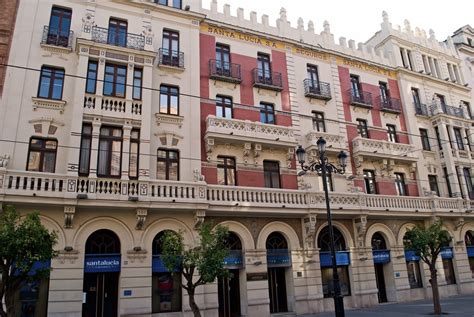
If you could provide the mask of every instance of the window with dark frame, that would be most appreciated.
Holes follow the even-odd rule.
[[[268,54],[262,53],[258,53],[257,55],[258,75],[260,81],[265,81],[263,82],[271,81],[272,76],[271,69],[271,64],[270,57]]]
[[[168,4],[168,0],[155,0],[154,2],[158,4],[167,6]]]
[[[26,170],[31,171],[53,173],[55,172],[55,168],[58,144],[57,140],[34,137],[30,138],[28,153],[27,166]]]
[[[351,90],[352,96],[356,98],[360,98],[361,96],[361,88],[360,84],[359,77],[358,75],[350,74],[350,78]]]
[[[264,179],[265,187],[270,188],[281,188],[280,179],[280,172],[279,163],[275,161],[270,161],[264,160],[263,163],[264,175]]]
[[[319,132],[326,132],[325,122],[324,113],[320,112],[317,112],[313,111],[313,129]]]
[[[440,197],[440,194],[438,184],[437,176],[435,175],[428,175],[428,179],[431,193],[432,192],[435,192],[438,197]]]
[[[369,136],[367,124],[367,120],[361,119],[357,119],[356,118],[358,135],[364,138],[369,138]]]
[[[165,85],[160,85],[160,113],[164,114],[175,115],[179,115],[179,88],[177,87]]]
[[[105,64],[105,70],[103,94],[106,96],[112,96],[116,97],[125,98],[126,96],[126,85],[127,71],[127,67],[123,65],[109,64]]]
[[[172,3],[173,8],[182,9],[182,0],[173,0]]]
[[[234,186],[237,185],[236,178],[236,163],[235,158],[223,156],[217,156],[217,185],[230,185]]]
[[[126,21],[118,19],[112,18],[109,20],[108,39],[108,44],[114,45],[117,46],[126,47],[127,45],[127,31],[128,25]]]
[[[446,130],[448,138],[448,139],[451,149],[454,149],[454,147],[450,131],[450,126],[448,125],[446,125]]]
[[[466,101],[461,101],[462,108],[466,111],[467,115],[470,119],[473,119],[472,111],[471,110],[470,103]]]
[[[89,60],[87,73],[86,86],[86,93],[94,94],[96,93],[96,89],[98,74],[98,62]]]
[[[395,177],[395,183],[398,197],[399,196],[407,196],[406,186],[405,181],[405,177],[403,173],[394,173]]]
[[[102,126],[100,130],[99,143],[99,149],[97,165],[97,175],[101,177],[121,177],[122,146],[123,138],[123,133],[122,128],[106,126]]]
[[[138,129],[133,129],[131,130],[130,139],[129,162],[129,178],[132,179],[138,179],[139,173],[139,157],[140,135],[140,130]]]
[[[307,78],[310,79],[310,87],[314,89],[319,89],[319,80],[318,67],[314,65],[308,64],[307,65]]]
[[[450,183],[449,176],[448,172],[446,167],[443,167],[443,174],[445,181],[445,183],[447,187],[448,193],[448,197],[453,197],[453,195]]]
[[[326,177],[326,181],[328,190],[331,192],[335,191],[334,190],[334,185],[333,181],[332,174],[327,174]]]
[[[233,105],[232,98],[230,97],[217,95],[216,98],[216,117],[221,118],[226,118],[231,119],[233,116]]]
[[[180,39],[179,32],[173,30],[163,29],[162,48],[162,63],[166,65],[174,66],[179,67],[180,65],[179,55],[180,47],[179,43]]]
[[[396,126],[391,124],[388,124],[386,125],[387,129],[388,140],[389,142],[398,143],[398,139],[396,130]]]
[[[79,160],[79,165],[78,174],[81,176],[88,176],[90,172],[90,158],[91,154],[92,136],[92,123],[84,123],[82,127],[81,140],[81,144]]]
[[[71,23],[72,11],[73,10],[65,8],[57,7],[52,7],[51,14],[49,24],[48,33],[46,41],[46,44],[55,45],[64,47],[68,47],[69,43],[69,36]]]
[[[62,100],[63,89],[65,73],[64,69],[57,68],[45,66],[42,66],[41,71],[38,92],[38,98],[50,99],[57,100]]]
[[[260,122],[268,124],[275,124],[275,117],[274,106],[271,104],[261,102],[260,105]]]
[[[375,175],[375,171],[373,170],[363,170],[364,180],[365,186],[365,190],[367,194],[377,194],[377,189]]]
[[[231,74],[230,64],[231,62],[230,47],[227,45],[220,43],[216,43],[216,69],[217,73],[221,75],[230,76]]]
[[[383,103],[388,103],[389,97],[389,91],[388,86],[386,82],[379,82],[379,89],[381,101]]]
[[[462,133],[460,128],[453,128],[453,130],[458,150],[465,150],[465,148],[463,140]]]
[[[179,151],[175,150],[166,149],[158,148],[157,163],[157,179],[162,180],[170,180],[179,181]]]
[[[135,68],[133,72],[134,76],[133,77],[133,83],[132,98],[135,100],[141,100],[142,98],[142,92],[143,74],[143,70],[139,68]]]
[[[469,129],[466,129],[465,132],[465,136],[467,147],[470,151],[473,151],[472,144],[470,139],[471,137]]]
[[[426,129],[419,129],[420,136],[423,150],[430,151],[431,151],[430,141],[429,139],[428,130]]]
[[[469,199],[473,200],[474,198],[474,194],[473,190],[474,186],[471,173],[471,169],[467,167],[464,167],[463,170],[464,177],[468,193],[468,195]]]
[[[455,169],[458,183],[460,191],[461,196],[464,200],[466,198],[463,187],[462,183],[462,179],[463,175],[462,168],[458,167],[460,166],[455,166]]]
[[[438,145],[438,149],[441,150],[442,150],[442,144],[440,136],[439,129],[440,128],[436,127],[434,128],[437,140]]]
[[[456,284],[455,271],[454,272],[453,262],[452,258],[444,259],[442,257],[442,260],[444,272],[446,284],[449,285]]]
[[[412,98],[413,96],[413,101],[415,106],[420,106],[421,104],[419,93],[419,90],[416,88],[411,88]]]

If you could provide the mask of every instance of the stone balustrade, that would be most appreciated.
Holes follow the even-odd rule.
[[[414,146],[415,145],[399,143],[391,142],[383,140],[378,140],[360,137],[354,138],[352,142],[354,155],[356,156],[360,155],[365,156],[391,158],[408,161],[417,161],[417,153]]]
[[[133,100],[127,99],[108,96],[104,96],[92,94],[85,94],[83,108],[84,106],[84,113],[90,114],[101,115],[124,118],[137,119],[141,118],[142,110],[142,102],[138,100]]]
[[[327,145],[326,150],[330,152],[332,151],[336,151],[338,152],[342,150],[346,151],[348,147],[346,144],[345,137],[341,135],[328,133],[326,132],[312,131],[305,135],[305,148],[308,152],[312,148],[317,149],[317,142],[320,137],[323,137],[327,141]]]

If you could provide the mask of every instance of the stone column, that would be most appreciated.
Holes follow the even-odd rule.
[[[350,248],[351,264],[349,268],[351,279],[351,294],[353,302],[353,307],[370,307],[378,304],[378,298],[377,294],[378,292],[376,284],[374,266],[371,247]]]
[[[130,155],[130,139],[132,127],[129,123],[125,123],[123,127],[123,137],[122,152],[121,173],[121,179],[124,180],[128,180],[129,167]]]
[[[266,261],[266,250],[246,250],[246,262],[247,284],[248,310],[248,316],[270,316],[270,303],[268,287],[268,275]]]
[[[150,166],[151,162],[156,162],[156,149],[151,150],[150,146],[152,129],[152,125],[155,121],[154,114],[152,110],[152,92],[151,88],[153,87],[153,67],[151,59],[145,59],[145,65],[143,68],[143,77],[142,100],[142,107],[140,136],[139,157],[139,180],[146,180],[150,178],[150,168],[155,167],[152,165]]]

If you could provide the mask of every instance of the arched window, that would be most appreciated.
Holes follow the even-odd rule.
[[[273,232],[267,237],[266,244],[266,249],[288,249],[288,245],[286,240],[282,234],[277,232]]]
[[[89,236],[86,243],[85,254],[116,254],[120,253],[120,241],[118,237],[115,233],[110,230],[105,229],[101,229],[96,231]]]
[[[474,277],[474,232],[472,231],[468,231],[465,235],[465,242],[467,249],[468,259],[473,279]]]
[[[387,250],[387,246],[385,240],[385,239],[381,233],[380,232],[376,232],[372,237],[371,245],[373,250]]]
[[[242,244],[240,238],[233,232],[229,232],[229,235],[226,242],[227,247],[231,250],[242,250]]]
[[[321,252],[326,252],[330,251],[331,240],[330,238],[329,231],[329,227],[326,226],[324,229],[322,229],[318,237],[318,248],[319,246]],[[342,234],[337,228],[333,227],[334,238],[334,242],[335,250],[338,251],[342,251],[346,250],[346,245],[345,240]]]
[[[466,231],[465,238],[465,242],[466,246],[473,246],[474,248],[474,232],[472,231],[468,231],[467,233]]]

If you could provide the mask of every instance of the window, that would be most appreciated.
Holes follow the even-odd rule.
[[[174,8],[181,9],[182,7],[182,0],[173,0],[172,5]]]
[[[84,176],[89,175],[90,167],[91,143],[92,145],[92,125],[89,123],[84,123],[82,127],[81,142],[80,154],[79,161],[79,175]]]
[[[404,52],[405,52],[405,49],[404,48],[400,48],[400,53],[403,67],[407,68],[408,66],[408,64],[406,60]]]
[[[179,42],[179,33],[175,31],[163,29],[162,50],[162,64],[169,65],[178,67],[180,66],[179,49],[180,51]]]
[[[426,129],[419,129],[421,141],[422,142],[422,146],[423,150],[430,151],[431,151],[430,140],[429,141],[428,130]]]
[[[437,140],[439,150],[442,150],[442,144],[439,131],[438,127],[436,127],[434,128]]]
[[[105,177],[121,177],[122,143],[122,129],[117,127],[110,127],[104,126],[100,128],[99,145],[98,163],[97,172],[98,176]]]
[[[456,284],[456,280],[454,270],[452,257],[448,259],[442,259],[443,266],[445,277],[446,284],[450,285],[452,284]]]
[[[272,104],[262,103],[260,105],[260,122],[270,124],[275,124],[275,120],[274,107]]]
[[[307,67],[307,78],[310,79],[310,87],[316,89],[318,89],[319,85],[319,79],[318,70],[317,66],[308,64]]]
[[[351,74],[350,77],[351,84],[351,88],[352,96],[356,98],[361,98],[361,93],[360,95],[361,89],[361,88],[359,80],[359,76]]]
[[[326,132],[325,124],[324,113],[320,112],[313,112],[313,129],[319,132]]]
[[[220,118],[226,118],[231,119],[233,116],[233,109],[232,98],[230,97],[226,97],[217,95],[216,100],[217,98],[216,105],[216,116]]]
[[[421,104],[419,93],[419,90],[415,88],[411,88],[412,98],[413,96],[413,102],[415,106],[416,108],[416,106],[420,106]]]
[[[468,118],[473,119],[472,111],[471,110],[470,103],[465,101],[461,101],[462,108],[465,110],[468,117]]]
[[[407,268],[408,278],[410,286],[410,288],[414,289],[417,288],[422,288],[423,286],[421,275],[420,265],[419,261],[407,261],[406,264]]]
[[[97,61],[89,61],[88,66],[86,84],[86,93],[94,94],[96,93],[97,73],[98,69],[98,65]]]
[[[65,47],[69,47],[69,37],[71,21],[72,12],[70,9],[55,7],[53,7],[51,13],[47,37],[46,40],[46,44],[55,45]]]
[[[217,176],[218,184],[221,185],[236,185],[236,164],[235,159],[230,157],[218,156],[217,159],[218,160],[217,165]]]
[[[446,130],[448,138],[448,139],[451,149],[454,149],[452,138],[451,139],[450,126],[448,125],[446,125]]]
[[[465,148],[462,135],[461,130],[460,128],[453,128],[455,138],[458,150],[465,150]]]
[[[428,175],[428,179],[431,193],[432,192],[436,192],[435,193],[439,198],[440,194],[438,186],[437,176],[435,175]]]
[[[360,137],[368,138],[369,136],[368,132],[367,121],[363,119],[357,119],[357,127],[358,135],[362,136]]]
[[[48,99],[61,100],[62,96],[64,80],[64,76],[65,74],[64,69],[55,68],[51,67],[43,66],[41,69],[40,80],[38,92],[38,97]]]
[[[326,182],[328,190],[332,192],[333,190],[334,192],[334,187],[332,175],[332,174],[327,173],[329,174],[326,174]],[[323,183],[322,175],[319,179],[320,188],[323,188],[324,184]]]
[[[155,3],[162,5],[167,5],[168,0],[155,0]]]
[[[142,92],[143,70],[138,68],[135,68],[134,70],[133,85],[132,98],[136,100],[141,100],[142,98]]]
[[[461,171],[459,167],[460,166],[455,166],[455,169],[458,183],[460,191],[460,193],[462,198],[464,199],[467,197],[464,194],[464,192],[461,179],[463,176]]]
[[[389,92],[388,88],[387,83],[383,82],[379,82],[379,88],[381,101],[384,105],[385,104],[389,102]]]
[[[230,47],[227,45],[222,44],[217,42],[216,47],[216,70],[217,74],[221,75],[230,76],[231,74],[230,64],[231,62]]]
[[[139,153],[140,135],[140,131],[137,129],[133,129],[131,130],[130,141],[129,162],[129,178],[132,179],[137,179],[139,175],[138,176],[139,168]]]
[[[443,174],[445,181],[445,182],[447,186],[448,193],[448,197],[453,197],[453,195],[450,183],[449,176],[446,166],[445,168],[444,166],[443,170]]]
[[[124,47],[128,46],[127,45],[127,22],[125,21],[111,18],[109,22],[108,37],[108,44]]]
[[[179,180],[179,152],[176,150],[158,149],[157,162],[157,179],[164,180],[175,180],[175,181]]]
[[[473,46],[473,42],[471,38],[467,38],[467,41],[469,46]]]
[[[407,54],[408,61],[410,70],[413,70],[412,52],[411,50],[406,50]]]
[[[42,172],[55,173],[55,167],[57,151],[57,141],[52,139],[46,139],[34,137],[30,139],[28,155],[28,159],[27,170],[30,171]]]
[[[467,145],[467,148],[471,151],[473,151],[472,145],[470,139],[471,137],[469,129],[466,129],[465,132],[466,137],[465,137]]]
[[[429,75],[431,74],[429,64],[428,59],[426,55],[422,55],[422,62],[423,60],[424,69],[425,73]]]
[[[474,199],[473,184],[470,168],[465,167],[464,169],[463,167],[463,172],[467,189],[469,198],[472,200]]]
[[[435,93],[435,98],[439,103],[441,107],[443,112],[446,113],[447,113],[445,97],[444,95],[436,94]]]
[[[270,57],[268,54],[258,53],[257,59],[258,69],[258,73],[259,81],[263,82],[270,81],[271,84],[272,73],[271,75],[271,66]]]
[[[161,85],[160,90],[160,113],[168,114],[173,115],[179,115],[179,88],[165,85]]]
[[[396,126],[394,125],[388,124],[386,125],[387,127],[388,141],[395,143],[398,143],[397,133],[396,130]]]
[[[367,194],[377,194],[377,190],[375,176],[375,171],[371,170],[364,170],[363,173],[364,176],[365,190]]]
[[[126,92],[126,84],[127,70],[126,66],[110,64],[106,64],[105,69],[104,83],[103,94],[106,96],[111,96],[125,98]]]
[[[405,181],[404,174],[402,173],[394,173],[395,177],[395,183],[398,197],[399,196],[407,196]]]
[[[263,161],[265,187],[270,188],[280,188],[280,180],[279,163],[274,161]]]

